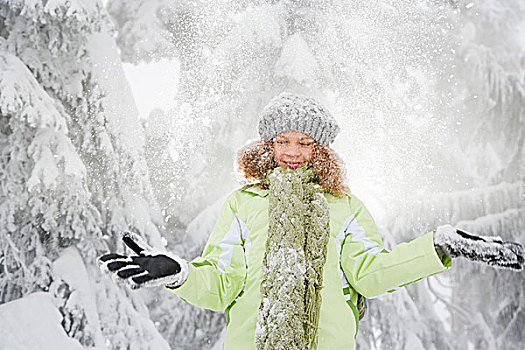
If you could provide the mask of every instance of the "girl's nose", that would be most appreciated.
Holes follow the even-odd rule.
[[[286,155],[293,156],[297,156],[300,154],[298,145],[290,144],[286,146],[284,152]]]

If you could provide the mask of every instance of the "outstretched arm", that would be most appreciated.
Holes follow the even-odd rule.
[[[181,298],[191,304],[216,311],[225,310],[242,291],[246,276],[246,264],[241,235],[245,226],[239,218],[233,208],[234,200],[230,197],[223,206],[218,220],[201,256],[188,263],[184,259],[164,251],[160,251],[151,247],[138,235],[128,232],[123,234],[123,241],[136,255],[127,255],[111,253],[103,255],[98,259],[102,269],[110,273],[115,280],[127,283],[133,290],[145,286],[159,286],[163,285],[170,289]]]
[[[399,244],[391,252],[382,248],[382,238],[372,217],[364,205],[359,199],[352,197],[350,201],[350,206],[353,213],[344,227],[345,235],[341,251],[341,266],[348,281],[355,290],[366,297],[372,297],[386,293],[434,274],[447,270],[451,265],[451,260],[447,257],[441,259],[436,252],[433,242],[433,231],[411,241]]]
[[[429,276],[447,270],[451,265],[451,258],[462,257],[475,261],[482,262],[495,267],[521,271],[524,266],[524,250],[522,244],[511,242],[505,242],[498,237],[477,236],[455,228],[449,225],[441,226],[436,230],[410,241],[399,244],[391,252],[382,248],[382,238],[372,217],[364,205],[357,198],[351,197],[351,205],[354,215],[349,221],[345,230],[345,236],[341,251],[341,266],[348,281],[356,291],[367,297],[376,296]]]

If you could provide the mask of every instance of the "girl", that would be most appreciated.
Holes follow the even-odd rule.
[[[137,234],[125,233],[122,240],[138,255],[106,254],[99,259],[105,269],[135,288],[147,285],[164,285],[188,303],[213,310],[225,310],[227,318],[225,349],[322,349],[354,349],[356,333],[364,298],[376,296],[448,269],[451,265],[451,257],[463,256],[496,266],[520,270],[523,264],[523,247],[515,243],[505,243],[498,239],[473,236],[447,225],[388,251],[383,249],[381,236],[372,217],[360,200],[350,193],[345,183],[343,163],[329,146],[339,131],[337,123],[327,110],[312,98],[284,92],[269,103],[261,115],[258,127],[261,140],[240,150],[238,156],[239,170],[251,184],[234,191],[227,199],[201,256],[188,263],[179,257],[152,249]]]

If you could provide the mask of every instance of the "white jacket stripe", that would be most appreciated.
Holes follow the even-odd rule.
[[[341,280],[342,286],[344,288],[348,287],[349,285],[340,264],[341,256],[342,245],[346,234],[346,232],[350,224],[355,218],[353,214],[347,218],[344,223],[341,229],[335,239],[335,241],[337,249],[337,256],[338,260],[337,269],[338,274]]]
[[[366,232],[363,227],[358,224],[356,220],[352,220],[346,232],[351,234],[351,241],[365,244],[364,245],[364,253],[374,255],[372,256],[376,256],[383,250],[379,248],[378,243],[372,240],[366,236]]]
[[[242,231],[241,222],[236,213],[233,219],[229,229],[223,238],[219,243],[218,246],[221,250],[218,261],[217,266],[217,270],[221,273],[225,272],[226,267],[230,266],[233,253],[233,249],[235,245],[241,244],[241,233]]]
[[[248,271],[249,259],[249,255],[251,246],[251,242],[249,238],[249,234],[250,232],[248,228],[244,222],[235,214],[236,217],[239,222],[241,231],[241,237],[244,242],[246,268]]]

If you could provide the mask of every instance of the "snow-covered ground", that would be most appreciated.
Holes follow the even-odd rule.
[[[42,292],[36,292],[19,299],[0,305],[0,349],[19,350],[50,349],[61,350],[77,350],[84,349],[78,341],[69,337],[64,330],[62,323],[62,316],[54,304],[53,296],[48,293]]]

